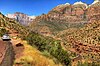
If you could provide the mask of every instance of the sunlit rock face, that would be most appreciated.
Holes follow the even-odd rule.
[[[74,24],[75,27],[75,24],[79,24],[77,25],[81,24],[81,26],[90,22],[93,22],[93,20],[97,20],[100,19],[100,1],[98,0],[95,1],[91,4],[89,5],[80,1],[73,4],[65,3],[66,4],[61,4],[55,7],[50,11],[49,10],[48,14],[42,14],[42,15],[35,18],[32,23],[31,22],[29,26],[32,28],[34,28],[33,30],[37,29],[36,30],[40,29],[39,25],[40,26],[43,27],[45,26],[50,28],[48,29],[52,31],[51,32],[58,30],[58,31],[60,30],[64,30],[68,28],[69,27],[73,28],[72,27]],[[73,25],[71,25],[72,23]]]
[[[35,20],[35,16],[29,16],[23,13],[17,12],[13,14],[8,14],[6,15],[7,17],[15,19],[23,25],[27,25],[26,26],[31,22],[33,21],[34,18]]]
[[[100,1],[98,0],[96,0],[90,5],[89,6],[87,9],[87,16],[89,20],[99,20],[100,18]]]
[[[72,5],[68,3],[59,5],[51,10],[48,14],[42,15],[36,18],[36,21],[40,19],[44,19],[48,21],[56,21],[54,20],[58,21],[69,22],[78,22],[86,20],[86,10],[88,7],[88,5],[84,3],[80,2],[77,2]]]
[[[48,14],[42,15],[36,18],[36,21],[40,19],[44,19],[48,21],[58,20],[58,21],[73,22],[77,22],[84,21],[85,19],[85,21],[89,19],[90,17],[90,16],[94,15],[98,14],[96,15],[100,14],[100,1],[99,0],[95,0],[92,4],[88,5],[87,4],[80,1],[73,4],[69,4],[69,3],[59,5],[51,10]]]

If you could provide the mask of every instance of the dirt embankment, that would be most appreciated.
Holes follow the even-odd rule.
[[[13,46],[12,45],[11,42],[2,42],[1,40],[0,42],[2,42],[2,44],[0,43],[0,45],[4,45],[4,46],[2,46],[3,48],[2,51],[0,50],[1,53],[2,53],[2,56],[1,57],[2,59],[0,61],[1,61],[0,66],[13,66],[13,61],[14,61],[14,51],[13,51]],[[1,48],[0,49],[1,49]]]

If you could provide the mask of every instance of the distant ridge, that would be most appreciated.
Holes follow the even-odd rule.
[[[13,14],[7,14],[6,17],[11,18],[17,20],[20,24],[28,26],[27,25],[34,20],[32,19],[35,19],[35,16],[29,16],[26,14],[19,12],[17,12]]]
[[[94,1],[91,5],[89,5],[80,1],[76,2],[73,4],[67,3],[59,5],[58,6],[53,8],[52,10],[47,13],[49,14],[44,14],[35,18],[32,23],[29,24],[29,25],[32,29],[30,30],[33,30],[41,34],[51,34],[52,32],[56,32],[56,33],[63,30],[70,28],[76,28],[83,27],[85,23],[86,24],[90,22],[92,22],[92,20],[96,20],[97,19],[93,16],[96,15],[94,16],[99,16],[100,14],[100,1],[98,0]],[[44,27],[46,27],[45,30],[45,31],[40,32],[40,29]]]

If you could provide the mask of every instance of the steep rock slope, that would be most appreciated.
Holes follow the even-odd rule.
[[[79,28],[75,29],[77,28],[73,28],[60,32],[62,33],[58,33],[57,38],[62,38],[60,39],[64,42],[66,42],[63,47],[64,47],[68,50],[72,52],[74,52],[80,55],[81,56],[82,56],[81,60],[84,60],[88,62],[92,62],[92,63],[94,62],[98,64],[99,66],[100,64],[100,60],[97,59],[100,59],[100,10],[99,12],[100,7],[95,4],[97,7],[96,6],[95,8],[97,8],[97,9],[93,11],[92,9],[93,14],[88,14],[89,16],[89,23],[82,28]],[[95,9],[93,8],[95,7],[93,6],[90,7],[86,10],[91,11],[90,8],[91,8]],[[77,61],[81,59],[75,59],[72,61]]]
[[[16,20],[23,25],[27,26],[29,23],[33,21],[34,18],[35,20],[35,16],[29,16],[23,13],[17,12],[13,14],[7,14],[6,16],[9,18],[15,19]]]
[[[83,25],[89,22],[90,21],[92,21],[89,19],[94,19],[94,17],[96,21],[95,15],[96,16],[100,15],[100,9],[99,11],[100,7],[99,8],[100,4],[100,1],[97,1],[97,2],[90,5],[84,4],[86,3],[78,2],[77,2],[72,5],[68,3],[60,5],[59,5],[51,10],[48,14],[43,14],[40,16],[36,17],[35,21],[34,19],[33,21],[30,25],[31,28],[35,31],[39,33],[41,33],[37,30],[42,28],[39,27],[43,27],[46,26],[50,29],[47,30],[51,31],[51,33],[59,32],[60,31],[64,30],[68,28],[74,28],[72,27],[77,28],[85,26]],[[44,33],[45,31],[43,32],[42,33],[46,35],[47,34],[51,34],[48,32]]]
[[[89,20],[96,20],[100,19],[100,0],[99,2],[95,2],[88,7],[87,12],[87,16]],[[97,16],[99,17],[96,17]]]
[[[68,54],[67,51],[64,51],[60,45],[60,42],[57,41],[48,37],[43,37],[43,36],[41,36],[41,35],[37,34],[29,30],[28,28],[26,28],[18,23],[18,22],[12,19],[10,19],[6,17],[4,15],[0,13],[0,28],[3,28],[3,29],[7,30],[7,33],[9,33],[11,37],[11,39],[16,39],[17,38],[23,39],[27,41],[30,46],[33,46],[33,49],[34,47],[37,48],[38,53],[40,51],[42,51],[40,52],[41,54],[38,54],[38,55],[42,55],[37,57],[37,58],[35,58],[36,59],[36,61],[33,61],[31,63],[29,62],[30,61],[30,58],[29,58],[29,61],[27,61],[27,59],[24,60],[25,61],[25,65],[27,65],[27,64],[30,65],[30,64],[34,66],[40,66],[41,64],[43,62],[43,63],[46,63],[46,65],[43,64],[43,66],[53,65],[52,66],[59,66],[59,63],[60,63],[60,65],[62,66],[62,65],[67,65],[70,64],[70,58],[68,56],[69,56]],[[42,61],[40,59],[38,59],[38,57],[41,57],[42,56],[42,58],[44,61]],[[46,51],[46,54],[43,56],[43,54],[41,52],[43,52]],[[18,65],[21,64],[23,61],[21,63],[15,63],[18,64]],[[59,52],[57,52],[55,53],[55,51],[58,51],[59,48]],[[42,62],[38,64],[38,63],[35,62]],[[5,31],[4,32],[1,31],[2,33],[5,33]],[[36,55],[32,56],[32,55],[29,55],[33,57]],[[45,43],[45,40],[46,40],[46,43]],[[20,55],[20,56],[23,56],[23,55]],[[16,44],[14,46],[17,45]],[[57,44],[57,46],[55,44]],[[47,49],[46,47],[48,47]],[[62,56],[62,54],[64,55]],[[64,57],[63,59],[62,57]],[[45,60],[43,58],[45,58]],[[47,60],[46,58],[48,58]],[[51,59],[49,60],[49,58]],[[36,65],[34,65],[35,63]],[[24,47],[25,48],[26,46]],[[18,51],[19,54],[19,51]],[[60,55],[57,55],[60,54]],[[51,42],[51,41],[53,41]],[[48,45],[48,44],[50,44]],[[55,49],[55,48],[57,48]],[[40,50],[38,51],[38,50]],[[46,57],[45,56],[46,55]],[[64,61],[64,60],[66,60]],[[49,63],[51,63],[49,64]],[[49,45],[50,45],[50,46]],[[19,49],[20,49],[20,48]],[[34,50],[35,51],[35,50]],[[18,55],[18,54],[17,54]],[[33,59],[33,58],[32,58]],[[46,60],[46,61],[45,61]],[[66,61],[66,62],[65,62]],[[62,63],[62,64],[61,64]]]
[[[1,12],[0,14],[0,28],[3,29],[7,30],[8,33],[10,33],[10,31],[17,33],[26,34],[27,36],[27,32],[28,33],[26,28],[21,25],[19,25],[21,24],[16,21],[12,19],[5,17]]]

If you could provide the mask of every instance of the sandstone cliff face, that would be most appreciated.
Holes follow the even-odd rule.
[[[74,5],[66,4],[60,5],[51,10],[48,14],[40,16],[40,19],[46,19],[48,22],[48,20],[51,21],[55,20],[69,22],[77,22],[86,20],[86,16],[85,12],[86,14],[87,5],[83,3],[79,3],[81,4],[72,4]],[[36,19],[37,19],[37,18],[36,17]],[[39,18],[38,17],[38,19],[39,19]]]
[[[44,19],[48,21],[50,21],[58,19],[58,21],[63,20],[66,22],[76,22],[83,21],[87,20],[90,16],[100,14],[100,1],[97,2],[90,5],[84,4],[86,3],[78,2],[74,3],[73,5],[67,4],[65,4],[59,5],[51,10],[48,14],[42,15],[36,18],[35,20],[38,21],[42,19]]]
[[[66,21],[67,22],[75,22],[81,20],[81,22],[84,18],[85,10],[86,10],[86,6],[83,4],[76,4],[72,5],[60,5],[56,7],[51,11],[48,13],[52,15],[53,14],[54,15],[53,18],[57,18],[58,17],[59,19],[59,16],[61,20],[62,19]],[[56,15],[55,16],[55,14],[56,14]]]
[[[31,28],[35,28],[36,26],[38,27],[37,30],[40,29],[38,26],[42,26],[42,27],[46,26],[50,28],[49,30],[52,32],[50,29],[56,29],[52,31],[55,32],[55,30],[57,30],[56,28],[60,28],[58,30],[63,30],[68,28],[73,27],[73,24],[75,28],[76,24],[78,28],[80,25],[80,27],[84,25],[82,24],[85,24],[94,20],[98,20],[100,16],[100,1],[97,1],[93,3],[91,5],[87,5],[87,4],[81,2],[77,2],[72,5],[67,3],[68,4],[65,4],[59,5],[51,10],[48,14],[44,14],[40,16],[36,17],[36,19],[30,24]]]
[[[6,15],[7,17],[15,19],[23,25],[27,25],[26,26],[31,22],[32,22],[35,17],[36,16],[29,16],[23,13],[17,12],[13,14],[8,14]]]
[[[100,18],[99,19],[100,15],[100,2],[96,2],[95,4],[90,5],[88,9],[87,10],[87,16],[89,20],[99,20]],[[96,19],[96,17],[97,17],[97,18]]]

